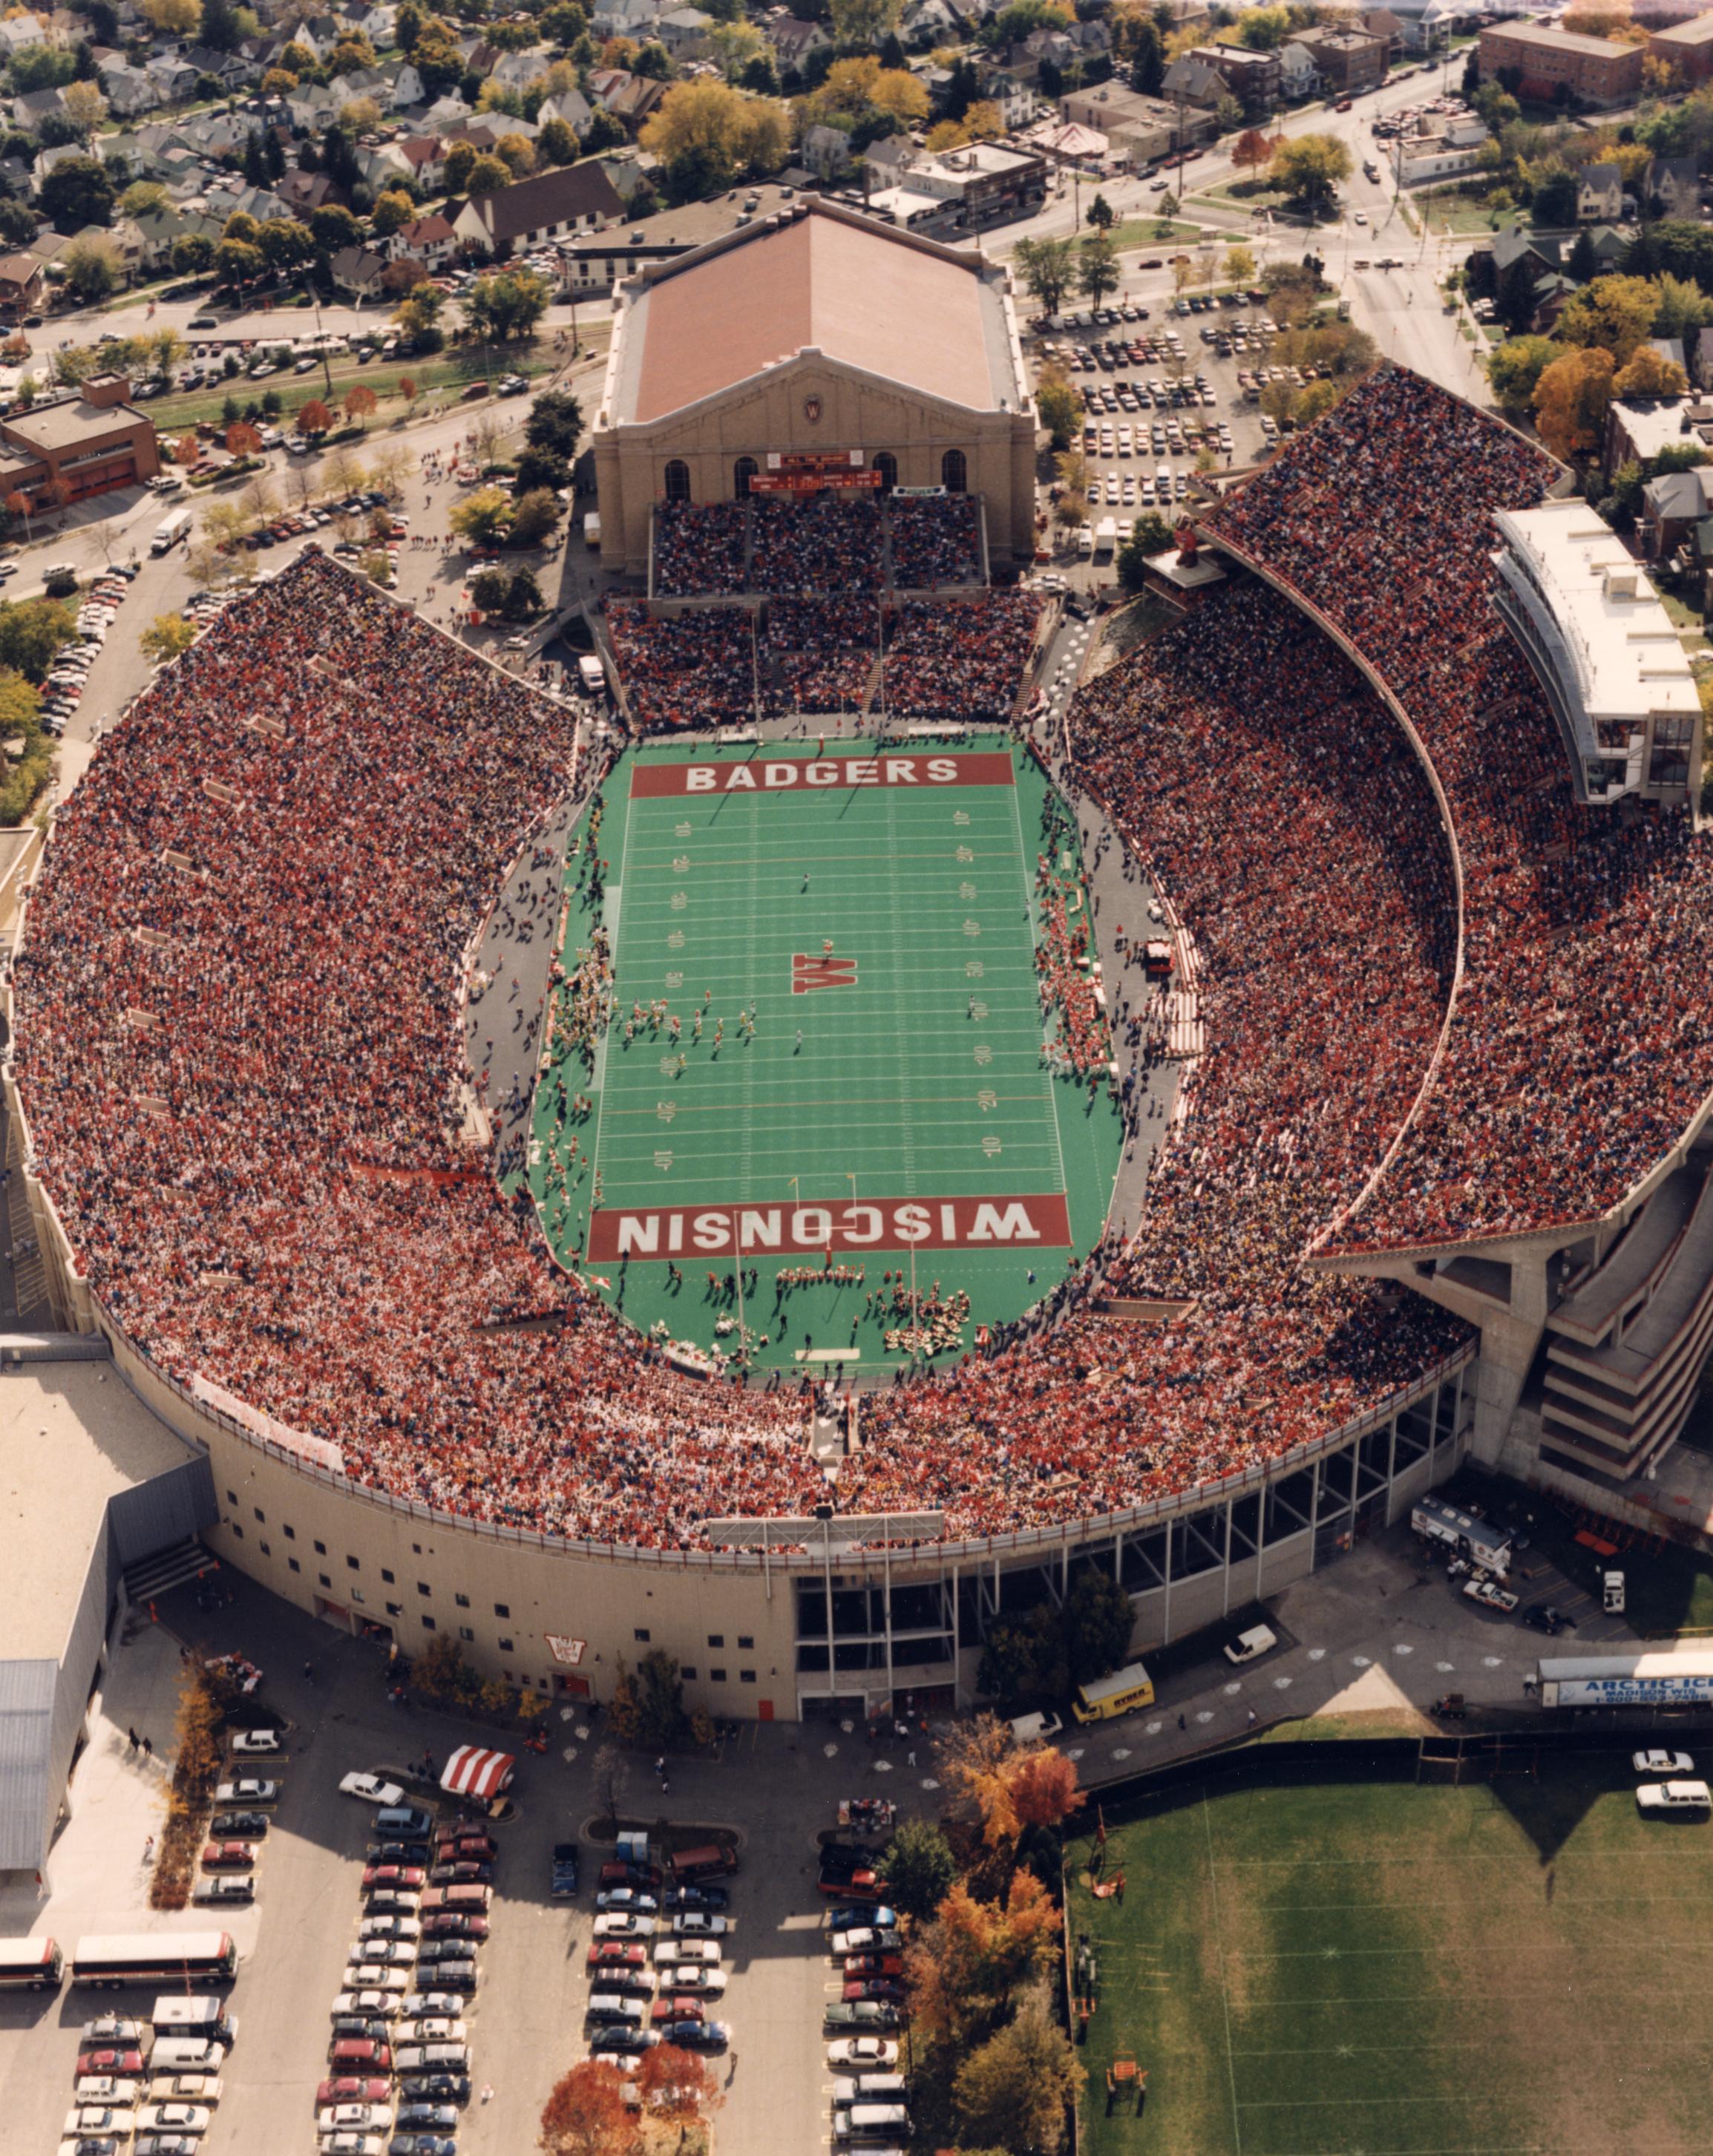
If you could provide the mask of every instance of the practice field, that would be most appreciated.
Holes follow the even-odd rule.
[[[535,1111],[531,1181],[554,1247],[639,1328],[723,1359],[748,1350],[752,1368],[881,1373],[975,1346],[980,1328],[1017,1317],[1048,1292],[1101,1234],[1119,1161],[1121,1123],[1109,1088],[1049,1066],[1058,1012],[1043,1013],[1035,963],[1044,855],[1074,925],[1084,906],[1074,823],[1033,762],[999,733],[877,752],[854,742],[823,755],[782,743],[696,752],[677,743],[630,752],[604,783],[595,838],[570,859],[564,972]],[[610,1024],[589,1024],[587,958],[603,935],[612,971]]]
[[[1713,1827],[1642,1821],[1625,1754],[1570,1759],[1487,1785],[1336,1784],[1192,1796],[1110,1831],[1105,1873],[1126,1873],[1125,1902],[1093,1901],[1086,1889],[1087,1842],[1076,1848],[1072,1934],[1090,1933],[1099,1961],[1099,2001],[1081,2056],[1090,2073],[1084,2108],[1084,2156],[1685,2156],[1705,2146],[1713,2002],[1706,1986],[1713,1897]],[[1149,2077],[1142,2116],[1126,2100],[1107,2113],[1106,2066],[1127,2051]]]

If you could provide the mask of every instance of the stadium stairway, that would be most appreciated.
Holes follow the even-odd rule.
[[[218,1568],[218,1561],[200,1540],[188,1538],[136,1563],[121,1574],[126,1599],[131,1604],[140,1607],[172,1589]]]

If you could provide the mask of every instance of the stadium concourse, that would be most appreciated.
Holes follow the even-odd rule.
[[[1557,1215],[1619,1194],[1710,1082],[1704,1019],[1708,846],[1680,819],[1618,823],[1572,806],[1543,706],[1483,611],[1489,514],[1539,497],[1551,468],[1506,431],[1403,373],[1386,372],[1218,511],[1217,529],[1345,629],[1413,716],[1452,811],[1448,831],[1425,768],[1379,694],[1303,608],[1244,578],[1136,652],[1078,699],[1064,783],[1089,788],[1192,932],[1208,1040],[1134,1240],[1105,1240],[1029,1320],[946,1375],[870,1394],[832,1493],[842,1513],[936,1511],[947,1543],[1178,1500],[1345,1433],[1470,1353],[1468,1323],[1395,1284],[1335,1277],[1306,1255],[1319,1242]],[[829,1486],[806,1445],[808,1397],[682,1379],[550,1260],[532,1206],[505,1197],[469,1134],[459,1008],[466,953],[520,852],[546,866],[572,785],[573,716],[507,680],[314,553],[228,609],[133,707],[57,822],[14,971],[16,1080],[40,1182],[88,1291],[154,1371],[256,1418],[358,1486],[469,1520],[640,1550],[718,1550],[724,1517],[808,1513]],[[827,598],[787,598],[806,660],[833,663],[813,644]],[[1107,1296],[1160,1298],[1153,1322],[1105,1311]],[[1457,849],[1464,880],[1462,982],[1458,982]],[[946,650],[938,694],[951,701],[960,654]]]

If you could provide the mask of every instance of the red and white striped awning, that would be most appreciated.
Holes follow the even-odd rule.
[[[449,1755],[439,1783],[444,1792],[488,1802],[510,1785],[515,1765],[515,1756],[474,1746],[460,1746]]]

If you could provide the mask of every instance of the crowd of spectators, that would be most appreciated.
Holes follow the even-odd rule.
[[[700,504],[664,501],[655,505],[653,591],[658,597],[715,597],[746,593],[804,596],[888,588],[903,592],[981,583],[980,504],[970,495],[908,496],[828,490],[812,496],[753,495],[738,502]]]
[[[1008,719],[1034,646],[1043,604],[1039,594],[1026,591],[989,592],[969,598],[943,603],[905,600],[890,610],[884,689],[885,710],[890,715],[928,719]]]
[[[939,496],[893,496],[889,502],[892,584],[899,591],[932,588],[982,581],[981,545],[976,501],[966,494]]]
[[[654,590],[662,597],[735,594],[746,588],[749,533],[747,503],[705,504],[664,501],[656,506],[654,534]]]
[[[1367,1249],[1516,1232],[1590,1218],[1611,1208],[1667,1152],[1713,1084],[1713,1012],[1704,990],[1713,955],[1713,837],[1695,831],[1690,811],[1647,808],[1639,817],[1577,803],[1558,732],[1537,684],[1490,606],[1493,511],[1537,502],[1557,468],[1510,431],[1415,375],[1390,368],[1377,374],[1217,511],[1216,527],[1321,611],[1371,662],[1416,726],[1449,802],[1465,877],[1465,973],[1434,1084],[1388,1171],[1368,1200],[1331,1232],[1331,1245]]]
[[[727,723],[754,712],[756,681],[753,617],[745,607],[718,606],[659,614],[644,603],[610,597],[604,602],[607,626],[633,723],[643,732]]]
[[[16,970],[18,1074],[41,1176],[93,1288],[133,1340],[172,1379],[209,1378],[290,1429],[336,1445],[352,1477],[398,1496],[521,1527],[612,1541],[693,1539],[699,1513],[800,1508],[825,1486],[803,1450],[797,1403],[671,1378],[635,1335],[553,1268],[529,1206],[514,1208],[460,1142],[458,965],[524,829],[565,790],[574,715],[505,678],[313,552],[229,609],[132,707],[59,817]],[[507,1321],[550,1313],[548,1330],[513,1330]]]
[[[861,711],[867,705],[882,632],[881,603],[875,593],[859,592],[819,599],[774,598],[767,606],[763,650],[769,665],[776,709],[840,714]]]

